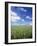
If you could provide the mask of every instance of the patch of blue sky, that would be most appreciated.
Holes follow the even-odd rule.
[[[28,24],[32,25],[32,7],[15,7],[11,6],[11,14],[12,18],[11,21],[12,19],[12,24]]]

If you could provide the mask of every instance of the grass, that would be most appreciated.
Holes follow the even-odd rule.
[[[32,26],[28,26],[25,25],[21,26],[12,26],[11,29],[11,39],[25,39],[32,38]]]

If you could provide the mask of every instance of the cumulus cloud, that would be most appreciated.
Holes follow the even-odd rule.
[[[27,10],[23,8],[20,8],[22,11],[27,12]]]
[[[15,12],[11,11],[11,15],[13,16],[17,16],[17,14]]]
[[[18,13],[12,12],[11,13],[11,18],[12,22],[17,22],[15,21],[22,19],[16,14]]]
[[[20,18],[19,16],[18,16],[11,16],[12,21],[14,22],[21,19]]]
[[[26,16],[27,19],[33,19],[29,16]]]

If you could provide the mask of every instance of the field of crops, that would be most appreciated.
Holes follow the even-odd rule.
[[[24,25],[20,26],[11,26],[11,39],[23,39],[32,38],[32,26],[31,25],[29,26]]]

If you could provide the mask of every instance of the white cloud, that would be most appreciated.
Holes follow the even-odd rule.
[[[16,18],[15,20],[14,16],[11,16],[11,18],[12,22],[16,22]]]
[[[26,16],[27,19],[33,19],[29,16]]]
[[[18,13],[12,12],[11,13],[12,16],[11,17],[12,22],[17,22],[15,21],[22,19],[16,14]]]
[[[17,16],[17,14],[15,12],[11,11],[11,15],[13,16]]]
[[[27,10],[23,8],[20,8],[22,11],[27,12]]]
[[[19,16],[18,16],[11,16],[12,21],[14,22],[21,19],[20,18]]]

